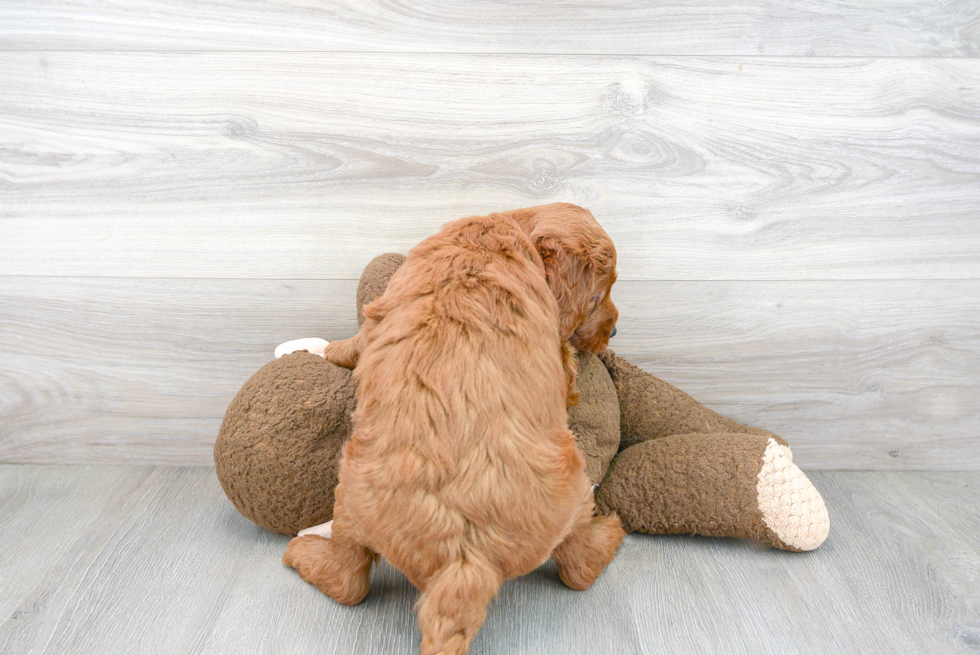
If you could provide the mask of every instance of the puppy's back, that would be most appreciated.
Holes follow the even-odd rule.
[[[583,462],[566,427],[565,384],[558,329],[558,306],[546,282],[541,262],[527,236],[514,224],[485,216],[458,220],[415,248],[390,282],[385,294],[365,309],[369,339],[354,375],[359,379],[356,430],[347,449],[342,476],[345,500],[364,545],[383,555],[422,588],[426,579],[462,554],[483,559],[505,579],[524,573],[541,564],[561,538],[569,518],[581,501],[578,495]]]

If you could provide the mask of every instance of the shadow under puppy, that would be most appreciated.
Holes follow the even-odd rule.
[[[366,320],[356,336],[327,346],[326,360],[352,368],[359,383],[353,433],[345,446],[339,468],[331,539],[310,535],[292,539],[282,561],[340,603],[357,604],[368,594],[373,561],[381,554],[422,591],[417,607],[424,654],[464,653],[484,621],[487,607],[504,580],[527,574],[553,556],[563,582],[572,589],[586,590],[614,556],[624,534],[616,516],[595,516],[591,484],[567,421],[566,405],[577,401],[574,350],[604,351],[619,315],[608,294],[615,279],[616,251],[610,239],[588,211],[574,205],[556,204],[457,220],[413,249],[382,295],[364,309]]]

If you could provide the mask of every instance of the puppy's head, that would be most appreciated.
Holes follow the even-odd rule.
[[[610,290],[616,279],[616,251],[612,241],[588,210],[569,204],[553,204],[529,209],[527,217],[528,232],[543,262],[548,283],[559,304],[561,336],[577,349],[597,353],[605,349],[615,329],[618,312],[610,297]]]

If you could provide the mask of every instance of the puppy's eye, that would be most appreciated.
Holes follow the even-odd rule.
[[[602,294],[597,294],[592,297],[591,301],[593,306],[593,309],[596,308],[601,301],[602,299]]]

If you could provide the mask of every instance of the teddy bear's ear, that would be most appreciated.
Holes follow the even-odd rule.
[[[357,290],[356,299],[358,327],[364,322],[363,308],[384,292],[391,278],[405,260],[406,256],[396,253],[387,253],[376,257],[366,266],[361,276]]]

